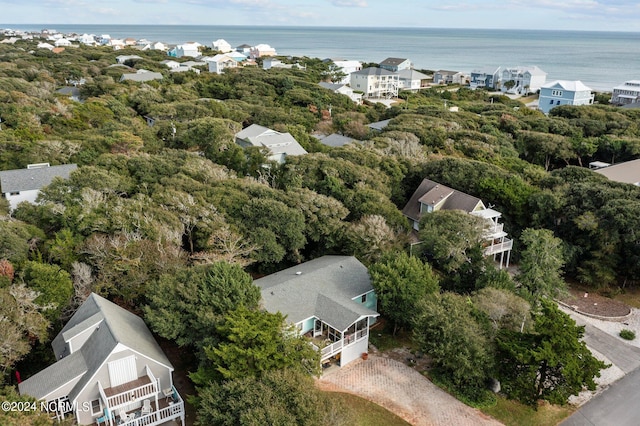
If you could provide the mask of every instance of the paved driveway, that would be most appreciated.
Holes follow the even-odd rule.
[[[343,368],[329,372],[321,377],[318,382],[320,388],[324,390],[345,392],[357,395],[380,405],[416,426],[452,426],[502,425],[501,423],[477,410],[462,403],[437,387],[415,370],[395,360],[370,355],[368,361],[357,360]]]

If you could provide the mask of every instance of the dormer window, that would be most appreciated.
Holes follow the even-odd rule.
[[[430,213],[434,211],[434,206],[429,204],[421,203],[420,204],[420,212],[423,213]]]

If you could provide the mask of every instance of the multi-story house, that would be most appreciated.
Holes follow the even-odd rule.
[[[621,85],[615,86],[612,91],[612,97],[610,103],[616,105],[623,105],[634,104],[640,102],[640,80],[631,80],[627,81]]]
[[[399,88],[399,78],[398,74],[381,68],[373,67],[369,67],[350,74],[350,85],[353,90],[362,92],[364,98],[384,98],[388,99],[397,97]]]
[[[407,70],[412,69],[412,64],[409,59],[401,58],[397,58],[389,57],[379,63],[379,67],[387,70],[393,72],[397,72],[403,70]]]
[[[80,425],[156,426],[179,419],[184,426],[185,422],[184,402],[173,385],[172,377],[173,367],[141,318],[96,294],[91,294],[52,342],[56,363],[19,383],[19,392],[39,399],[51,414],[59,419],[72,418]]]
[[[367,268],[353,256],[323,256],[253,281],[261,290],[264,308],[270,312],[280,312],[286,315],[289,322],[295,325],[300,334],[309,337],[320,354],[322,365],[333,363],[342,367],[368,352],[369,327],[374,324],[377,316],[377,297],[372,286]]]
[[[551,109],[561,105],[589,105],[593,104],[594,96],[591,89],[585,85],[580,81],[572,81],[558,80],[544,85],[540,88],[540,92],[538,104],[538,108],[547,115]]]
[[[500,268],[509,266],[510,254],[514,242],[507,238],[507,234],[503,228],[504,224],[499,223],[501,213],[491,208],[487,208],[479,198],[470,195],[453,189],[428,179],[424,179],[414,193],[402,211],[405,216],[409,219],[414,230],[419,231],[420,218],[425,214],[440,210],[460,210],[481,218],[485,220],[484,233],[484,256],[491,256],[497,261],[499,256]]]
[[[508,93],[519,94],[534,93],[538,91],[546,81],[546,73],[536,66],[519,66],[515,67],[508,67],[502,70],[501,86],[501,90]]]
[[[282,133],[256,124],[252,124],[235,135],[236,143],[244,148],[255,146],[253,147],[265,148],[268,150],[267,159],[279,163],[284,163],[287,156],[303,155],[308,153],[290,133]]]
[[[473,89],[479,88],[494,89],[499,89],[501,80],[501,66],[496,68],[477,69],[471,72],[470,77],[470,88]]]

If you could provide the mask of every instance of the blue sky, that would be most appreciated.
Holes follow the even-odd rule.
[[[189,24],[216,25],[253,25],[336,26],[435,27],[454,28],[511,28],[622,31],[640,31],[640,1],[636,0],[406,0],[98,0],[0,0],[1,21],[6,24]]]

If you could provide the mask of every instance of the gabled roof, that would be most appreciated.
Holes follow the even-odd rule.
[[[367,268],[353,256],[324,256],[253,281],[261,290],[264,307],[269,311],[283,313],[291,323],[297,323],[312,317],[316,317],[342,332],[362,317],[377,316],[378,313],[367,308],[363,305],[351,300],[373,290],[368,273]]]
[[[350,143],[354,142],[354,139],[349,137],[334,133],[325,137],[320,140],[322,144],[333,147],[340,147]]]
[[[500,66],[497,67],[496,67],[488,68],[490,67],[484,68],[476,69],[471,72],[471,74],[477,74],[494,75],[502,70]]]
[[[368,124],[367,127],[368,127],[374,130],[381,131],[388,126],[388,125],[391,120],[392,119],[386,119],[388,120],[384,120]]]
[[[324,88],[334,91],[335,91],[345,86],[345,84],[335,83],[324,82],[320,82],[319,85]]]
[[[403,214],[413,220],[417,221],[421,218],[420,204],[435,205],[444,200],[440,210],[461,210],[470,213],[480,205],[484,208],[484,205],[480,199],[465,193],[461,192],[427,179],[423,180],[403,209]]]
[[[389,57],[378,64],[380,65],[397,66],[408,60],[409,59],[403,58],[397,58]]]
[[[410,70],[404,69],[406,70],[402,70],[398,71],[399,78],[403,80],[421,80],[427,79],[431,78],[427,75],[414,70]]]
[[[290,133],[281,133],[271,129],[256,124],[252,124],[236,134],[236,138],[255,146],[259,147],[263,146],[270,149],[271,154],[302,155],[307,153],[305,149],[296,141]]]
[[[393,76],[398,74],[385,69],[376,67],[368,67],[361,70],[350,73],[353,75],[365,75],[372,76],[370,75],[387,76]]]
[[[541,88],[561,88],[567,91],[577,92],[588,91],[590,92],[592,89],[585,85],[580,81],[557,80],[543,85],[542,84]]]
[[[38,190],[50,184],[56,176],[64,179],[68,179],[71,172],[77,169],[77,164],[68,164],[55,166],[20,169],[14,170],[0,171],[0,186],[3,193],[18,192],[32,190]]]
[[[172,365],[141,318],[96,294],[92,293],[76,312],[52,342],[52,346],[59,361],[22,382],[19,387],[21,393],[30,395],[38,399],[44,398],[64,384],[76,381],[68,396],[72,402],[87,384],[91,382],[101,366],[118,345],[124,346],[173,370]],[[80,348],[69,348],[69,340],[84,332],[92,333]]]
[[[639,185],[640,183],[640,159],[638,159],[629,161],[594,170],[595,172],[605,176],[610,180],[625,183],[629,183]]]
[[[123,74],[120,81],[129,81],[142,82],[154,80],[163,78],[162,74],[158,72],[153,72],[145,70],[139,70],[135,73],[127,74]]]
[[[443,70],[439,70],[435,72],[436,74],[445,75],[454,75],[460,73],[460,71]]]

